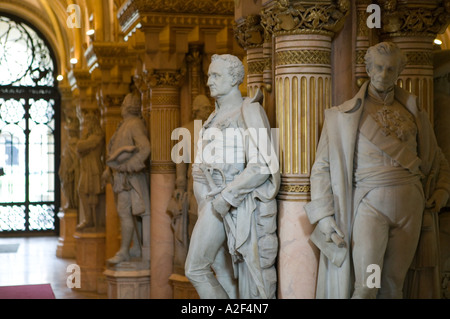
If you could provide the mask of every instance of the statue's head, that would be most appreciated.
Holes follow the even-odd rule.
[[[395,43],[389,42],[381,42],[369,48],[365,56],[366,70],[370,78],[371,84],[380,92],[384,92],[392,88],[395,84],[400,73],[402,72],[406,65],[407,59],[404,54]]]
[[[141,99],[140,95],[132,93],[128,93],[125,97],[122,104],[121,110],[122,116],[129,114],[137,116],[141,114]]]
[[[245,73],[243,64],[236,56],[228,54],[218,55],[216,54],[211,57],[211,63],[209,67],[207,84],[209,87],[211,92],[211,96],[215,98],[227,94],[234,88],[239,86],[243,82]]]

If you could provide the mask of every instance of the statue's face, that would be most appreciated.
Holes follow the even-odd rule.
[[[380,92],[384,92],[394,86],[398,76],[399,63],[398,58],[395,54],[385,55],[386,54],[375,53],[372,66],[368,72],[368,74],[371,80],[371,84],[374,86],[376,90]]]
[[[210,65],[208,73],[208,78],[207,85],[209,86],[211,95],[212,97],[216,98],[227,95],[233,87],[233,78],[230,74],[228,70],[229,66],[225,61],[219,60],[214,60]]]

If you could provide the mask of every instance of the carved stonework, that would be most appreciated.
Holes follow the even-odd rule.
[[[332,35],[341,29],[345,20],[344,17],[350,12],[350,0],[310,1],[295,1],[281,0],[275,2],[273,5],[263,11],[262,16],[262,25],[269,33],[276,34],[311,34],[309,33],[328,35]]]
[[[111,68],[117,65],[124,66],[132,66],[135,62],[137,56],[129,51],[127,43],[111,43],[109,42],[101,43],[96,42],[91,44],[86,51],[85,55],[87,62],[88,67],[91,68],[96,65],[96,64],[102,68]]]
[[[234,0],[177,0],[173,1],[159,0],[154,0],[150,1],[146,0],[129,0],[121,6],[118,11],[117,17],[122,30],[126,29],[134,23],[138,18],[152,13],[165,14],[190,14],[197,17],[200,15],[225,15],[234,16]]]
[[[236,39],[240,46],[246,49],[253,47],[258,47],[262,45],[264,41],[264,29],[261,23],[261,15],[250,15],[243,19],[234,26],[234,31]]]
[[[186,72],[185,68],[177,71],[152,70],[145,72],[144,76],[146,82],[150,88],[161,87],[180,87],[183,83]]]
[[[331,53],[327,51],[321,50],[290,50],[288,51],[281,51],[276,53],[276,65],[299,64],[324,64],[329,65],[331,62]]]
[[[450,22],[450,0],[423,1],[419,5],[415,4],[409,4],[405,1],[389,0],[379,0],[382,10],[382,32],[391,36],[412,35],[418,36],[425,35],[433,35],[444,32]]]

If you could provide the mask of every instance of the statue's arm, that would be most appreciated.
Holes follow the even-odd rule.
[[[78,154],[85,154],[96,148],[100,146],[104,138],[104,134],[92,134],[87,138],[78,140],[77,145],[77,150]]]
[[[146,160],[149,158],[151,150],[150,147],[150,142],[147,135],[147,132],[143,124],[139,123],[139,125],[132,127],[134,145],[136,146],[137,150],[133,155],[124,165],[125,170],[129,172],[134,172],[140,171],[146,167]]]

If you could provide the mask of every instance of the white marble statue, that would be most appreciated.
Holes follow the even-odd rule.
[[[238,87],[244,80],[244,68],[240,60],[234,55],[212,55],[207,82],[212,96],[216,101],[215,110],[204,124],[198,142],[198,149],[192,171],[194,182],[194,192],[198,205],[198,218],[193,231],[185,266],[186,275],[196,289],[201,298],[275,298],[277,279],[275,264],[278,249],[276,196],[280,185],[278,161],[272,149],[271,157],[267,156],[267,142],[270,135],[267,117],[262,107],[258,102],[261,97],[260,93],[253,98],[243,99]],[[260,146],[264,141],[266,148],[261,151]]]
[[[100,196],[104,193],[104,189],[101,184],[101,177],[104,167],[103,160],[105,136],[100,124],[100,110],[94,106],[85,106],[77,109],[81,127],[80,137],[76,144],[76,148],[79,159],[79,171],[78,194],[80,201],[83,214],[80,214],[80,222],[77,226],[77,231],[100,231],[104,230],[104,213],[99,209],[100,201]]]
[[[132,257],[142,258],[149,264],[149,231],[150,197],[147,164],[150,153],[150,144],[145,122],[141,115],[141,100],[138,94],[128,93],[121,106],[121,114],[123,118],[109,142],[107,150],[108,154],[106,162],[107,167],[103,174],[103,181],[107,181],[112,184],[115,197],[117,211],[120,219],[121,233],[121,243],[119,251],[112,258],[108,259],[108,265],[116,265],[122,262],[130,261]]]
[[[321,249],[316,298],[402,298],[404,280],[415,253],[420,233],[424,207],[437,211],[448,201],[450,190],[450,173],[448,164],[436,142],[435,136],[427,114],[418,106],[416,97],[394,84],[406,63],[406,57],[394,43],[383,42],[369,48],[365,57],[367,70],[370,80],[364,84],[354,98],[325,111],[325,119],[311,175],[311,202],[304,206],[310,222],[317,225],[310,239]]]
[[[176,164],[176,181],[172,199],[169,204],[168,210],[172,215],[172,228],[174,232],[174,273],[185,275],[184,266],[188,250],[190,237],[197,218],[198,207],[193,190],[192,165],[194,161],[195,152],[195,148],[198,138],[195,133],[195,120],[206,121],[209,116],[213,111],[213,107],[207,96],[203,95],[197,95],[192,102],[192,120],[184,126],[190,133],[189,135],[191,144],[186,153],[183,161]]]

